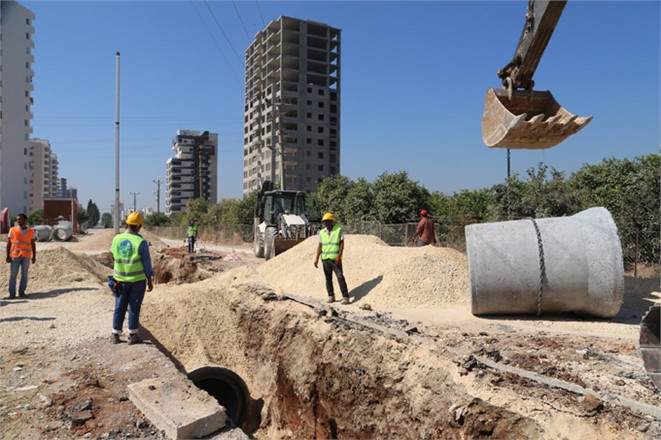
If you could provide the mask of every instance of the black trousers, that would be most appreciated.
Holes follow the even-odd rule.
[[[322,260],[323,267],[326,281],[326,288],[327,292],[330,297],[334,297],[334,292],[332,276],[333,272],[334,272],[337,278],[341,293],[344,298],[349,298],[349,294],[346,282],[343,274],[342,267],[341,263],[337,264],[336,260]]]

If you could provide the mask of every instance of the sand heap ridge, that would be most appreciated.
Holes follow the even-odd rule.
[[[376,237],[369,235],[345,235],[344,271],[350,292],[356,301],[362,301],[384,307],[405,308],[467,304],[469,300],[467,266],[467,259],[465,255],[451,248],[431,247],[418,248],[410,247],[391,247]],[[321,265],[316,270],[313,263],[318,241],[317,237],[313,237],[263,264],[258,271],[277,292],[317,297],[323,300],[326,296],[324,277]],[[336,284],[336,298],[340,294]]]
[[[97,284],[105,282],[112,271],[86,255],[72,252],[63,246],[41,251],[37,247],[37,259],[36,264],[31,264],[28,273],[29,280],[27,293],[52,290],[59,287],[66,287],[78,283]],[[9,272],[9,264],[7,264],[4,271],[0,271],[0,289],[6,292],[8,288]],[[20,281],[20,274],[17,282]]]

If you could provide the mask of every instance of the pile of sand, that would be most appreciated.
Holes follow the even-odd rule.
[[[112,271],[85,254],[73,253],[63,246],[41,251],[37,250],[36,264],[31,264],[28,273],[28,286],[27,293],[46,292],[60,288],[65,288],[77,284],[92,284],[98,286],[100,282],[105,282],[108,275],[112,275]],[[0,290],[4,293],[8,291],[10,264],[5,264],[4,270],[0,271]],[[20,282],[20,273],[16,282]]]
[[[76,244],[71,248],[77,251],[110,251],[113,239],[115,235],[114,229],[105,229],[105,230],[97,232],[87,237],[81,238],[79,243]],[[152,249],[159,249],[167,247],[167,244],[161,241],[158,236],[144,229],[142,229],[139,234],[147,241]]]
[[[451,305],[468,304],[469,298],[467,268],[467,260],[465,255],[453,249],[427,246],[422,248],[391,247],[376,237],[369,235],[346,235],[343,264],[345,277],[354,302],[361,301],[387,308],[432,307]],[[324,276],[321,262],[316,270],[313,263],[318,241],[317,236],[311,238],[261,265],[259,271],[265,280],[279,293],[309,296],[324,300],[326,296]],[[334,276],[335,294],[339,298],[340,293]]]

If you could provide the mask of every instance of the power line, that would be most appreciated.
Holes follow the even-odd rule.
[[[232,5],[233,5],[238,17],[241,24],[245,32],[245,33],[249,43],[251,40],[247,29],[244,23],[234,0],[232,0]]]
[[[255,1],[261,20],[262,20],[262,27],[266,27],[266,23],[263,16],[258,0]]]
[[[224,30],[220,24],[212,10],[209,5],[207,0],[203,0],[212,17],[223,34],[235,55],[240,65],[243,66],[244,62],[238,54]]]
[[[204,21],[199,11],[198,11],[194,1],[190,1],[197,14],[215,45],[218,50],[227,64],[230,70],[237,81],[242,84],[241,80],[232,67],[232,66],[228,59],[225,55],[220,46],[216,40],[208,27]]]

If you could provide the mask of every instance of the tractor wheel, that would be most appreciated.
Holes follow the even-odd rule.
[[[261,232],[257,231],[255,235],[255,240],[254,252],[255,256],[259,258],[263,258],[264,256],[264,236]]]
[[[264,249],[264,257],[267,261],[275,256],[275,238],[277,234],[276,228],[270,227],[266,229],[264,241],[265,244]]]

